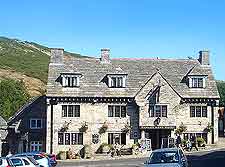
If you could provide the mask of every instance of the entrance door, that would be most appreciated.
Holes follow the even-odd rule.
[[[161,144],[163,143],[161,143],[163,138],[168,138],[170,136],[171,132],[171,130],[165,129],[154,129],[150,130],[147,130],[145,133],[145,138],[150,139],[151,139],[151,142],[152,150],[161,148]]]

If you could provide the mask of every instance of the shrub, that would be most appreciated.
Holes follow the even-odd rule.
[[[199,137],[197,137],[197,140],[198,146],[202,146],[205,142],[205,140],[203,138]]]

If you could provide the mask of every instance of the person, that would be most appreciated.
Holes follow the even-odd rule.
[[[190,140],[188,138],[187,143],[187,150],[190,151],[191,149],[191,145],[192,147]]]
[[[176,146],[179,147],[181,146],[181,138],[179,134],[178,133],[176,140]]]
[[[115,149],[117,156],[121,156],[121,152],[119,143],[117,142],[115,145]]]
[[[198,152],[197,144],[196,137],[197,136],[193,135],[191,137],[191,147],[190,152],[194,146],[195,148]]]
[[[9,151],[7,156],[6,157],[8,158],[12,156],[13,154],[12,155],[11,151]]]

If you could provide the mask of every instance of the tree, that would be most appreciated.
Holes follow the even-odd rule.
[[[225,106],[225,81],[217,81],[217,86],[220,96],[220,106]]]
[[[0,115],[6,120],[12,116],[22,105],[24,105],[29,98],[29,96],[25,88],[23,83],[21,81],[17,81],[10,79],[4,79],[0,81]]]

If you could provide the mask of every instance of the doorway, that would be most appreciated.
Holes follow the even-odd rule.
[[[170,137],[171,133],[171,130],[167,129],[148,129],[150,130],[146,130],[145,133],[145,138],[147,139],[151,139],[151,143],[152,149],[153,150],[161,148],[161,144],[163,143],[161,143],[163,138],[167,138]]]

